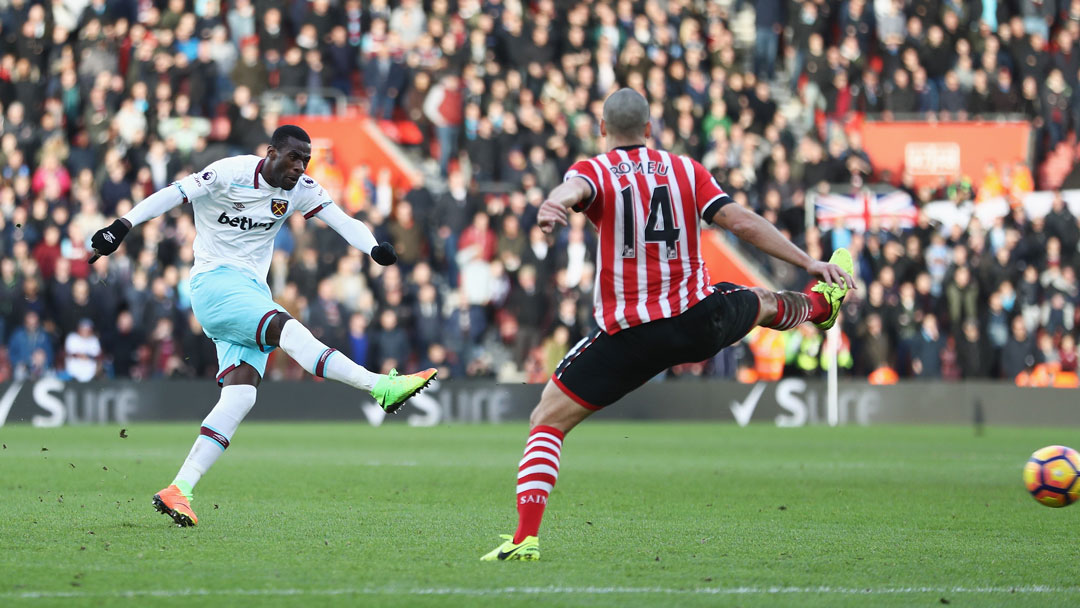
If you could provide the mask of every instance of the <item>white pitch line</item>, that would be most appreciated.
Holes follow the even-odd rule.
[[[1080,587],[1026,586],[948,587],[915,586],[909,587],[863,588],[822,586],[816,587],[743,587],[692,588],[636,587],[535,587],[473,588],[436,587],[426,588],[391,588],[297,589],[220,589],[138,590],[96,592],[90,591],[32,591],[0,593],[0,599],[12,600],[102,598],[237,596],[322,596],[377,595],[459,596],[537,595],[552,594],[581,595],[791,595],[806,594],[843,595],[894,595],[932,593],[939,594],[1025,594],[1080,593]]]

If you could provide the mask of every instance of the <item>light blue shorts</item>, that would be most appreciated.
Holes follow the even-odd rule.
[[[192,308],[206,335],[214,341],[218,358],[218,384],[222,383],[224,376],[242,363],[248,363],[263,377],[269,353],[276,347],[265,344],[265,333],[271,319],[275,313],[284,311],[273,300],[268,287],[249,273],[236,269],[222,266],[197,275],[191,279],[191,300]]]

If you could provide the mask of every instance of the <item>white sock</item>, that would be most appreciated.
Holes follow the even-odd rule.
[[[185,495],[190,495],[194,487],[225,450],[228,446],[240,423],[255,403],[257,388],[250,385],[230,385],[222,388],[218,402],[202,423],[200,433],[173,483],[178,486]]]
[[[371,391],[380,376],[357,364],[335,349],[330,348],[314,337],[308,329],[295,319],[290,319],[283,326],[279,340],[279,345],[286,353],[306,370],[315,375],[344,383],[366,391]]]

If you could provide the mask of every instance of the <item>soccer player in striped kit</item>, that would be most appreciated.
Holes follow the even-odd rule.
[[[650,131],[648,102],[639,93],[625,87],[611,95],[604,104],[601,129],[610,152],[576,163],[540,207],[537,221],[547,233],[567,223],[567,209],[585,213],[598,232],[598,244],[594,315],[600,328],[574,346],[555,370],[530,418],[531,429],[519,468],[517,487],[518,528],[481,560],[539,560],[538,532],[547,499],[557,479],[563,438],[572,428],[596,411],[615,402],[662,371],[678,364],[705,360],[740,339],[757,325],[786,331],[808,321],[826,330],[835,324],[843,298],[854,286],[852,257],[846,249],[836,250],[829,263],[814,260],[758,214],[733,203],[698,161],[645,147]],[[725,283],[712,284],[700,253],[700,221],[726,229],[766,253],[800,267],[821,280],[807,293],[777,292]]]

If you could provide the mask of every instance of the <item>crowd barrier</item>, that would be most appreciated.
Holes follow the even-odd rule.
[[[740,384],[732,381],[702,380],[653,381],[596,415],[598,419],[734,422],[741,426],[760,423],[788,427],[834,423],[863,425],[899,423],[1080,426],[1080,393],[1065,389],[1019,388],[1008,384],[989,382],[946,383],[936,382],[909,382],[886,387],[857,382],[840,382],[837,410],[828,415],[825,382],[787,379],[775,383]],[[511,385],[469,380],[437,383],[408,403],[397,415],[387,416],[370,398],[353,389],[331,382],[267,382],[247,419],[266,421],[357,421],[379,426],[385,422],[424,426],[525,421],[538,398],[543,385]],[[201,420],[215,403],[219,392],[213,382],[182,380],[77,383],[48,378],[0,385],[0,424],[23,423],[45,428],[64,425]]]

